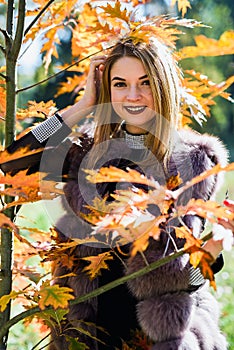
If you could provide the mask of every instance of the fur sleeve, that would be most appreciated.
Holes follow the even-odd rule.
[[[199,175],[205,171],[210,169],[219,163],[222,167],[228,164],[228,152],[224,145],[217,137],[206,134],[200,134],[194,131],[188,129],[179,131],[178,137],[169,165],[169,173],[174,175],[179,173],[184,183]],[[186,203],[191,197],[196,199],[201,198],[205,200],[214,198],[223,181],[223,174],[219,173],[218,175],[213,175],[201,182],[193,186],[193,188],[187,192],[187,198],[184,199]]]

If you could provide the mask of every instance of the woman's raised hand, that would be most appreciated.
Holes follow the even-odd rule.
[[[101,81],[106,57],[104,54],[99,56],[94,56],[91,60],[89,73],[87,79],[86,87],[85,92],[82,98],[70,108],[66,110],[61,114],[64,121],[69,127],[73,127],[77,123],[85,116],[90,113],[97,102],[98,96],[97,96]]]
[[[86,87],[84,95],[82,99],[85,103],[87,106],[87,108],[93,107],[97,102],[99,95],[99,90],[102,77],[102,73],[104,68],[106,57],[105,55],[101,56],[94,56],[91,60],[89,73],[87,79]]]

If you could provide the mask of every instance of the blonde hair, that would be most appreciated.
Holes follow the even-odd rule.
[[[108,140],[116,136],[122,121],[115,113],[111,104],[110,77],[110,72],[113,65],[117,60],[125,56],[134,57],[140,59],[145,69],[149,79],[154,101],[155,111],[154,130],[147,135],[146,141],[146,145],[159,161],[166,164],[171,150],[171,143],[173,130],[177,129],[179,110],[179,99],[180,73],[175,61],[167,47],[162,44],[156,39],[152,39],[150,43],[141,42],[135,43],[130,39],[117,43],[111,51],[107,58],[103,72],[102,81],[98,103],[95,114],[96,127],[94,137],[94,144],[98,144],[103,142],[102,155],[100,153],[91,155],[95,164],[106,151],[107,153],[108,143],[103,141]]]

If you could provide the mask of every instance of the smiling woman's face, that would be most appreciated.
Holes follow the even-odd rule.
[[[149,129],[150,122],[155,116],[153,96],[152,93],[148,76],[142,63],[139,58],[125,56],[117,60],[113,65],[110,72],[111,98],[112,105],[114,110],[121,119],[126,121],[126,130],[134,134],[146,133]]]

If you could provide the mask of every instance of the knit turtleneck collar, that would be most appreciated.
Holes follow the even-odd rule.
[[[125,141],[128,147],[132,149],[146,149],[145,142],[147,135],[148,134],[135,134],[129,133],[126,129],[126,125],[124,122],[121,126],[121,130],[123,131]]]

